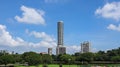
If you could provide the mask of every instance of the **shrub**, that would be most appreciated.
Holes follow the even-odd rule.
[[[12,66],[8,66],[10,67],[14,67],[14,65],[10,65]]]
[[[62,64],[60,64],[59,67],[62,67]]]
[[[48,65],[46,64],[44,64],[43,67],[48,67]]]

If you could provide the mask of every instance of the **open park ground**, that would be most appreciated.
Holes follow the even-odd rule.
[[[120,67],[120,64],[89,64],[87,65],[64,65],[61,67]],[[48,65],[48,67],[59,67],[59,65],[55,64],[52,64]],[[39,65],[37,66],[28,66],[31,67],[43,67],[43,65]],[[18,67],[27,67],[25,66],[15,66]]]

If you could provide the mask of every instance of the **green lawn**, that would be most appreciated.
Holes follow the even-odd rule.
[[[95,64],[91,64],[86,66],[82,65],[64,65],[61,67],[92,67],[96,66],[107,67],[120,67],[120,64],[101,64],[97,65]],[[53,64],[49,64],[51,65],[48,65],[48,67],[59,67],[59,65],[55,64],[57,65]],[[42,65],[38,65],[40,66],[28,66],[31,67],[42,67]],[[15,66],[18,67],[27,67],[25,66]]]
[[[77,67],[77,65],[63,65],[63,67]],[[59,67],[59,65],[49,65],[49,67]]]
[[[63,65],[63,67],[78,67],[77,65]],[[55,65],[55,64],[48,65],[48,67],[59,67],[59,65]],[[39,66],[29,66],[29,67],[42,67],[43,65],[39,65]],[[15,66],[15,67],[26,67],[26,66]],[[79,66],[79,67],[81,67]]]

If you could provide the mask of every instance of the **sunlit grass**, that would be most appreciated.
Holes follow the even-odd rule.
[[[85,66],[89,67],[93,67],[96,66],[105,67],[103,66],[108,67],[119,67],[120,65],[120,64],[91,64],[87,65],[62,65],[62,67],[87,67]],[[48,67],[59,67],[59,65],[57,64],[48,64]],[[43,65],[39,65],[37,66],[28,66],[31,67],[43,67]],[[25,66],[14,66],[17,67],[27,67]]]

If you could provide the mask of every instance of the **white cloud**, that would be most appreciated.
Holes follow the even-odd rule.
[[[19,44],[25,41],[23,40],[22,39],[18,37],[15,39],[13,39],[13,38],[7,30],[6,32],[6,26],[4,25],[0,25],[0,45],[13,46],[19,46],[24,44]]]
[[[23,17],[17,16],[15,16],[15,18],[18,22],[30,24],[40,24],[45,25],[45,19],[43,17],[45,13],[43,10],[37,10],[33,8],[27,7],[23,5],[22,7],[21,5],[21,10],[23,11],[22,16]]]
[[[35,36],[33,37],[41,39],[40,40],[40,41],[36,43],[32,42],[28,42],[23,39],[19,37],[13,37],[6,29],[8,28],[4,25],[0,25],[0,44],[1,48],[5,49],[6,47],[8,51],[10,47],[10,50],[14,51],[12,48],[11,50],[11,47],[15,49],[15,50],[16,51],[20,51],[22,53],[25,51],[37,51],[35,52],[43,51],[47,51],[48,46],[49,47],[52,47],[53,49],[54,54],[56,51],[55,52],[56,46],[57,46],[56,41],[54,37],[45,33],[46,32],[41,32],[31,31],[31,32],[28,30],[26,30],[26,33],[31,36]],[[74,45],[69,46],[71,45],[67,46],[66,45],[67,53],[73,54],[71,53],[79,52],[80,50],[80,46]],[[5,46],[5,48],[1,47],[4,46]]]
[[[31,36],[35,36],[33,37],[38,38],[42,40],[43,41],[41,41],[34,46],[38,46],[49,47],[55,47],[56,46],[56,42],[54,37],[49,35],[44,32],[37,32],[35,31],[29,32],[29,30],[25,31]]]
[[[108,29],[118,31],[120,31],[120,24],[117,26],[113,24],[111,24],[106,28]]]
[[[46,41],[55,41],[55,39],[51,36],[47,34],[44,32],[39,32],[33,31],[29,34],[32,35],[37,38],[41,38]]]
[[[71,53],[69,54],[73,53],[72,54],[76,52],[80,52],[81,48],[80,44],[79,46],[75,45],[70,45],[72,46],[68,45],[70,46],[66,46],[67,53]]]
[[[93,53],[98,52],[97,48],[93,48],[92,47],[91,52],[95,52]]]
[[[111,3],[107,3],[101,8],[100,6],[95,12],[95,14],[103,17],[104,18],[113,19],[117,21],[119,21],[120,19],[120,2],[113,2]]]
[[[55,38],[49,35],[44,32],[34,32],[36,31],[30,32],[30,35],[32,35],[38,38],[42,38],[41,39],[38,43],[28,42],[19,37],[16,37],[16,38],[11,35],[10,34],[7,30],[6,32],[6,26],[4,25],[0,25],[0,45],[4,46],[15,47],[20,46],[27,47],[31,47],[35,48],[44,47],[46,48],[51,47],[55,47],[56,45],[56,43]]]

